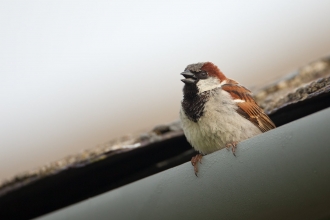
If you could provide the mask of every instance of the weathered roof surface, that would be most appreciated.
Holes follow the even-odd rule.
[[[186,141],[178,121],[167,125],[161,125],[149,132],[136,136],[126,136],[65,158],[48,164],[35,170],[22,173],[17,175],[11,179],[2,181],[0,185],[0,213],[4,213],[24,216],[28,218],[32,218],[91,197],[169,168],[188,161],[194,152]],[[287,123],[330,106],[330,56],[311,63],[291,74],[255,92],[257,101],[267,112],[277,126]]]
[[[257,91],[254,91],[254,94],[257,101],[265,111],[267,114],[271,114],[291,104],[299,102],[319,95],[323,93],[328,93],[330,84],[329,78],[330,74],[330,56],[325,57],[310,63],[300,68],[296,71],[292,73],[287,75],[280,79],[270,84],[263,87]]]

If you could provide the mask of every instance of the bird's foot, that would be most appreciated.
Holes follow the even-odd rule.
[[[226,145],[226,149],[229,150],[230,150],[231,147],[232,151],[232,152],[234,156],[236,156],[235,151],[236,151],[236,147],[238,143],[239,142],[232,142],[227,144]]]
[[[197,176],[198,170],[198,162],[201,163],[201,160],[203,156],[202,154],[197,154],[196,156],[192,157],[191,162],[194,168],[195,175]]]

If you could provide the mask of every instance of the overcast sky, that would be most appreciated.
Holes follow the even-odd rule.
[[[157,124],[169,122],[177,119],[182,92],[181,73],[188,64],[205,61],[212,61],[228,76],[249,87],[261,84],[289,72],[310,61],[330,53],[330,1],[179,1],[45,1],[16,1],[0,1],[0,102],[0,179],[7,178],[18,172],[25,171],[74,153],[82,149],[90,148],[116,137],[132,132],[136,132],[151,128]]]

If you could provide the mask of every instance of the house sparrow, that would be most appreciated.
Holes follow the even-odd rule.
[[[202,156],[224,148],[231,149],[234,155],[237,143],[244,140],[261,133],[275,128],[275,124],[271,120],[258,105],[253,98],[251,91],[244,87],[234,80],[227,78],[220,70],[217,66],[210,62],[205,62],[188,65],[182,75],[186,78],[181,80],[185,84],[183,88],[183,98],[180,111],[180,117],[184,133],[189,143],[200,153],[191,159],[196,176],[198,171],[198,162],[201,162]]]

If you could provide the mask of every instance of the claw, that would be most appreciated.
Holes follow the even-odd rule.
[[[236,153],[236,147],[238,143],[239,142],[233,142],[226,144],[226,148],[228,151],[231,147],[233,155],[236,157],[235,151]]]
[[[202,154],[197,154],[196,156],[192,157],[191,162],[194,168],[195,175],[197,176],[198,170],[198,162],[201,163],[202,163],[201,160],[203,156]]]

